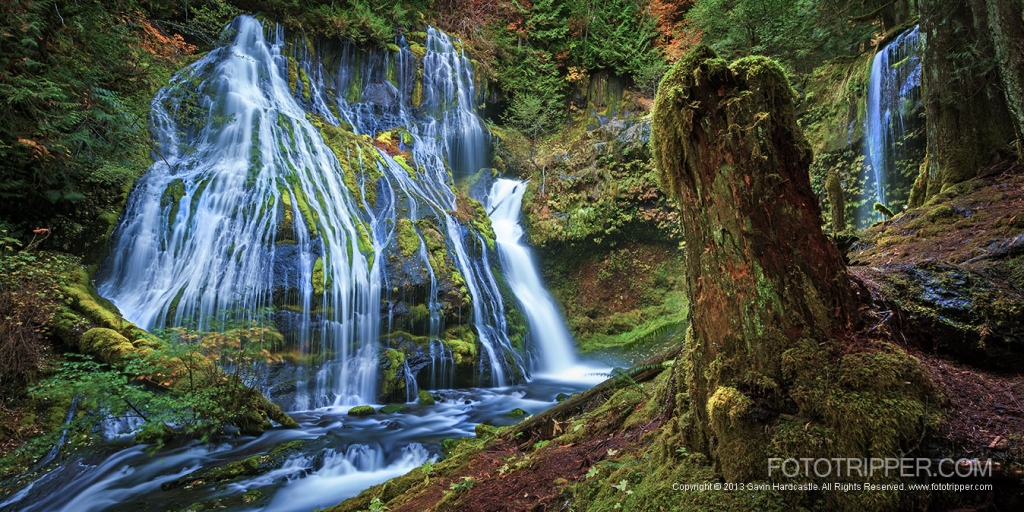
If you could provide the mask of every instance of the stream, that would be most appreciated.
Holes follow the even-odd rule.
[[[144,446],[127,446],[114,442],[91,453],[73,456],[0,504],[1,511],[127,511],[183,509],[194,503],[219,502],[229,510],[308,511],[333,505],[366,489],[440,457],[440,444],[443,439],[473,436],[476,424],[509,425],[522,420],[506,415],[516,407],[534,415],[556,404],[556,395],[579,392],[604,379],[602,370],[581,366],[570,369],[568,378],[560,379],[538,376],[527,384],[498,388],[436,390],[437,404],[428,406],[409,403],[402,412],[361,417],[347,416],[348,406],[338,406],[289,413],[300,425],[300,429],[273,429],[258,437],[239,437],[230,442],[169,447],[150,455]],[[171,485],[186,476],[267,452],[292,441],[300,442],[276,466],[262,474],[215,485]],[[262,498],[258,506],[248,506],[244,501],[256,490]]]

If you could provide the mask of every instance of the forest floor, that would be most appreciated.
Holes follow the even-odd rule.
[[[1024,458],[1024,382],[1020,357],[1024,344],[1024,192],[1024,169],[1018,161],[1006,160],[987,169],[978,177],[934,198],[921,208],[913,209],[870,228],[849,256],[851,274],[863,281],[871,291],[883,322],[893,319],[891,330],[904,346],[924,363],[946,400],[944,416],[937,438],[943,452],[970,458],[990,457],[1019,464]]]

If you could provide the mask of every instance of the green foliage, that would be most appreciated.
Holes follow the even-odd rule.
[[[505,114],[505,122],[512,127],[526,135],[532,147],[536,145],[537,139],[542,135],[547,133],[554,125],[559,105],[551,103],[553,98],[542,99],[541,97],[529,92],[523,92],[516,95],[510,103],[509,107]],[[535,150],[530,153],[535,154]]]
[[[362,43],[372,43],[384,47],[388,43],[392,43],[398,31],[420,26],[423,21],[423,12],[428,11],[429,2],[425,0],[404,0],[397,2],[380,2],[369,0],[315,0],[298,2],[293,0],[236,0],[231,2],[249,12],[261,12],[291,28],[303,30],[307,35],[325,37],[337,40],[347,39]]]
[[[454,493],[462,493],[467,491],[471,489],[475,483],[475,479],[472,477],[462,477],[461,480],[462,481],[450,483],[449,490]]]
[[[219,434],[225,425],[238,425],[248,430],[262,421],[253,416],[259,409],[258,397],[249,386],[255,378],[258,365],[270,358],[268,337],[261,325],[245,322],[220,332],[198,332],[185,329],[174,329],[163,332],[164,342],[140,350],[128,351],[133,346],[117,333],[108,329],[92,329],[83,336],[83,343],[103,343],[101,350],[111,350],[106,341],[115,336],[129,347],[103,363],[85,355],[66,353],[66,360],[55,367],[50,375],[32,389],[32,394],[43,400],[58,400],[66,396],[76,397],[77,413],[69,417],[63,429],[85,440],[97,423],[105,419],[136,418],[144,423],[136,437],[137,441],[159,445],[178,434],[207,441]],[[45,442],[55,442],[59,429],[51,433]]]
[[[131,0],[104,2],[72,2],[15,0],[0,7],[0,98],[0,205],[0,216],[12,225],[11,237],[27,239],[32,228],[45,227],[52,230],[51,245],[67,250],[86,251],[101,247],[133,180],[148,166],[146,117],[152,93],[168,76],[188,47],[182,40],[171,40],[155,31],[140,12],[138,2]]]
[[[228,2],[221,0],[203,0],[195,6],[190,6],[188,1],[184,3],[188,11],[183,22],[179,22],[168,20],[162,20],[161,23],[193,38],[208,46],[215,46],[225,44],[234,34],[230,31],[223,28],[242,12],[240,9]]]
[[[582,41],[573,45],[579,48],[579,63],[589,71],[604,70],[612,71],[620,76],[631,76],[635,78],[646,72],[645,80],[650,81],[652,72],[656,74],[659,67],[664,71],[664,64],[660,54],[653,45],[657,32],[655,19],[648,11],[647,3],[634,0],[607,0],[602,2],[582,1],[573,2],[573,25],[580,28]]]
[[[68,299],[62,287],[71,269],[77,267],[77,261],[69,256],[50,253],[32,253],[27,250],[32,244],[19,250],[21,245],[19,241],[6,235],[6,230],[0,230],[0,320],[0,379],[0,390],[7,398],[20,395],[25,386],[34,383],[42,370],[50,344],[47,338],[53,334],[51,321]]]
[[[860,44],[869,40],[873,28],[867,24],[857,25],[847,21],[856,7],[852,3],[831,2],[811,2],[807,0],[702,0],[693,4],[687,15],[688,23],[703,34],[703,42],[713,47],[718,54],[729,60],[742,56],[754,54],[770,56],[796,71],[808,71],[821,62],[840,55],[847,55]]]
[[[382,503],[379,497],[375,497],[370,503],[369,508],[369,512],[384,512],[392,510]]]
[[[499,85],[511,98],[506,120],[533,140],[545,133],[564,119],[566,98],[572,83],[584,81],[591,73],[605,71],[624,77],[631,77],[646,90],[652,90],[664,69],[664,60],[659,50],[653,44],[658,33],[653,18],[644,4],[635,0],[610,0],[603,2],[580,0],[541,0],[530,3],[511,2],[506,17],[495,22],[489,38],[496,49],[495,69]]]

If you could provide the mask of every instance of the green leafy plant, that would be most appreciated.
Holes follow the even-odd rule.
[[[449,490],[454,493],[463,493],[471,489],[475,483],[475,478],[466,476],[468,477],[462,477],[461,480],[462,481],[450,483]]]

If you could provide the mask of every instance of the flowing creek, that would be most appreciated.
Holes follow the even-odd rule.
[[[213,330],[223,321],[255,318],[267,308],[295,360],[253,382],[301,424],[299,429],[271,429],[259,437],[243,436],[219,443],[170,446],[151,454],[130,442],[139,419],[106,425],[108,444],[63,456],[54,467],[1,503],[0,510],[166,510],[213,502],[228,509],[290,511],[329,506],[438,457],[442,439],[474,435],[475,424],[509,425],[520,420],[507,414],[517,407],[533,415],[555,404],[557,394],[579,392],[600,381],[606,369],[580,362],[557,305],[544,287],[518,218],[526,183],[494,178],[488,170],[490,135],[475,111],[477,99],[470,61],[447,35],[430,28],[421,44],[400,39],[390,51],[289,40],[282,29],[242,16],[229,27],[233,42],[206,55],[177,75],[153,100],[152,131],[158,149],[154,164],[133,190],[97,287],[130,321],[150,329],[187,325]],[[268,456],[258,474],[211,483],[189,478],[262,453]],[[354,405],[396,403],[406,405],[401,412],[357,417],[346,414]],[[435,405],[418,405],[416,393],[426,388],[438,399]]]

